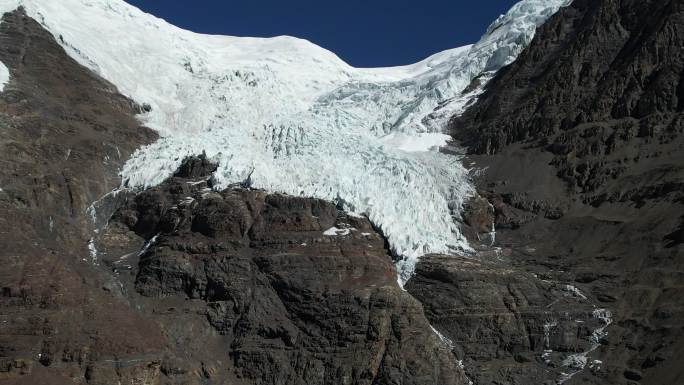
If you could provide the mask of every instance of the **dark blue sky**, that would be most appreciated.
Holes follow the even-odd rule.
[[[344,60],[357,67],[369,67],[399,65],[413,63],[439,51],[475,42],[495,18],[509,9],[516,0],[331,0],[207,0],[190,2],[186,0],[125,0],[136,6],[185,29],[203,33],[243,36],[266,36],[289,35],[307,39],[334,52]]]

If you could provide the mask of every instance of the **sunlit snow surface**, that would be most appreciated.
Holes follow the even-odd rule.
[[[185,156],[204,152],[220,165],[215,177],[221,188],[243,180],[251,170],[254,186],[272,191],[342,201],[351,212],[364,213],[383,230],[395,252],[405,259],[399,264],[402,280],[410,277],[416,258],[427,253],[450,253],[470,249],[458,230],[457,220],[462,203],[473,191],[466,171],[457,158],[434,151],[448,139],[443,133],[447,120],[483,92],[480,86],[464,96],[462,92],[477,75],[485,82],[501,67],[510,63],[531,40],[536,27],[570,0],[524,0],[494,22],[479,43],[442,52],[414,65],[390,68],[360,69],[349,66],[332,53],[309,42],[292,37],[256,38],[199,35],[173,26],[118,0],[0,0],[0,10],[10,11],[23,4],[28,14],[43,24],[76,60],[94,70],[140,104],[147,103],[153,108],[141,119],[160,133],[163,139],[138,151],[122,170],[122,177],[129,186],[149,187],[160,183],[174,171]]]

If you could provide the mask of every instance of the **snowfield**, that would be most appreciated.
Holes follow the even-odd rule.
[[[399,263],[400,283],[410,278],[416,259],[427,253],[467,252],[470,248],[457,227],[462,204],[473,192],[467,171],[457,157],[435,151],[450,140],[444,131],[448,118],[463,111],[482,91],[482,85],[462,94],[477,76],[484,85],[498,69],[512,62],[531,40],[537,26],[571,0],[524,0],[494,22],[477,44],[445,51],[410,66],[367,69],[351,67],[332,53],[305,40],[290,37],[258,38],[202,35],[182,30],[119,0],[0,0],[0,10],[7,12],[21,6],[52,33],[72,57],[117,86],[122,93],[152,109],[140,118],[163,137],[159,141],[136,152],[120,173],[128,187],[147,187],[156,185],[172,174],[185,156],[204,152],[219,164],[215,177],[221,188],[243,180],[252,170],[253,186],[271,191],[334,200],[343,203],[350,212],[364,213],[384,231],[394,252],[404,259]]]

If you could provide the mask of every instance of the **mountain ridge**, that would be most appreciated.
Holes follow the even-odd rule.
[[[514,63],[498,72],[478,101],[449,124],[452,134],[470,147],[469,161],[477,168],[487,169],[477,179],[478,192],[492,205],[491,217],[496,226],[496,243],[507,256],[505,265],[576,286],[597,306],[611,309],[614,319],[593,356],[603,364],[577,374],[578,383],[621,383],[672,384],[681,382],[684,375],[676,362],[684,347],[681,331],[684,305],[674,294],[684,285],[681,241],[674,241],[682,227],[684,170],[684,134],[681,85],[683,69],[684,5],[683,1],[577,0],[544,23],[530,45]]]

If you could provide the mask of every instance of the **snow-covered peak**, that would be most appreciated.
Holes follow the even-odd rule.
[[[151,105],[151,111],[140,118],[163,136],[158,142],[137,151],[121,172],[127,186],[146,187],[160,183],[174,171],[185,156],[204,152],[220,165],[214,176],[221,187],[243,180],[249,173],[255,186],[278,192],[338,200],[353,212],[364,213],[383,230],[395,252],[405,258],[399,266],[404,280],[411,274],[416,259],[426,253],[452,253],[470,249],[458,229],[459,209],[472,191],[467,171],[456,157],[433,151],[449,139],[443,132],[447,119],[463,110],[481,92],[482,86],[463,95],[463,90],[478,76],[483,84],[501,67],[511,62],[531,40],[536,27],[570,0],[523,0],[495,22],[479,43],[442,52],[410,66],[368,69],[353,68],[332,53],[305,40],[290,37],[256,38],[203,35],[184,31],[119,0],[0,0],[0,11],[11,11],[21,6],[55,36],[71,56],[117,86],[121,92],[142,104]]]

